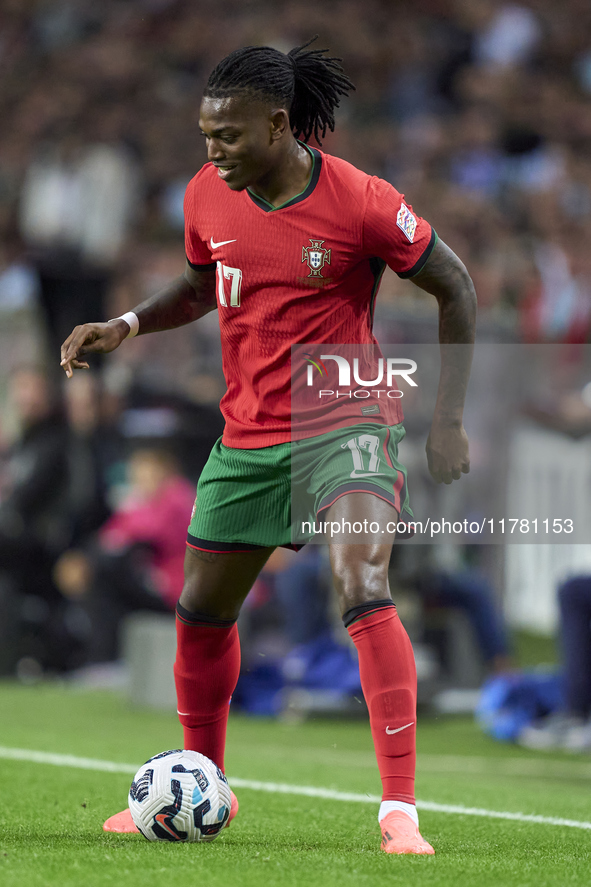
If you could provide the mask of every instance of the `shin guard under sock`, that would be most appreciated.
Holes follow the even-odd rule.
[[[392,800],[415,804],[414,781],[416,758],[416,671],[413,650],[407,634],[391,601],[376,601],[372,608],[368,605],[354,609],[362,613],[350,611],[343,617],[350,635],[358,651],[361,683],[369,713],[371,730],[383,788],[382,800]]]
[[[240,668],[240,646],[236,621],[215,620],[199,614],[192,614],[177,604],[177,651],[174,670],[179,718],[184,730],[184,748],[194,750],[208,757],[224,771],[224,754],[230,699],[238,680]]]

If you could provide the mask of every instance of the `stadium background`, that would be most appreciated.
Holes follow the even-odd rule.
[[[557,388],[530,416],[532,437],[560,439],[565,462],[577,467],[572,483],[580,487],[589,470],[589,408],[567,367],[583,365],[591,331],[591,11],[588,0],[454,0],[332,0],[289,3],[233,0],[0,0],[0,491],[9,490],[9,449],[19,430],[9,392],[14,368],[32,364],[61,386],[56,345],[75,321],[121,315],[178,273],[183,266],[182,199],[185,185],[205,159],[196,116],[204,80],[217,61],[238,45],[269,43],[285,51],[319,33],[319,43],[341,57],[358,90],[344,104],[324,148],[395,184],[468,265],[480,299],[480,340],[491,343],[563,343],[567,349]],[[7,885],[159,883],[165,871],[178,882],[227,884],[229,871],[240,884],[367,884],[399,882],[550,887],[588,883],[588,761],[495,743],[466,718],[423,718],[419,732],[419,795],[423,831],[437,846],[436,868],[427,872],[405,859],[396,875],[377,852],[375,823],[367,805],[355,806],[338,792],[378,793],[374,758],[366,723],[309,720],[296,726],[235,716],[230,720],[229,774],[241,778],[241,823],[203,856],[178,848],[120,844],[99,830],[104,817],[123,805],[133,767],[179,738],[175,714],[133,709],[114,694],[66,688],[57,680],[31,687],[1,682],[0,772],[3,788],[0,879]],[[196,475],[219,417],[216,405],[223,390],[215,315],[194,326],[130,342],[100,364],[100,384],[95,393],[103,414],[131,443],[175,437],[189,474]],[[516,662],[524,667],[555,660],[556,585],[564,570],[590,570],[588,547],[490,547],[476,554],[517,641]],[[380,293],[375,332],[383,342],[437,342],[435,301],[387,272]],[[462,622],[452,622],[448,639],[464,651],[452,664],[455,686],[471,687],[481,678]],[[330,795],[260,794],[245,779],[334,788]],[[10,625],[0,621],[0,664],[5,667]],[[23,786],[23,772],[34,782],[34,800]],[[406,617],[413,623],[413,596],[406,596]],[[450,552],[455,569],[467,553]],[[24,669],[25,683],[40,676]]]
[[[0,444],[5,454],[18,428],[7,391],[12,370],[26,362],[40,364],[58,378],[56,345],[77,321],[123,314],[183,268],[182,201],[185,185],[205,158],[196,115],[205,78],[217,61],[235,46],[268,43],[285,51],[319,33],[319,43],[341,57],[358,89],[339,111],[336,132],[327,136],[324,148],[395,184],[464,260],[474,280],[480,303],[479,337],[485,342],[587,344],[591,328],[591,260],[587,245],[591,231],[591,10],[585,0],[531,0],[515,4],[478,0],[399,2],[336,0],[327,3],[152,0],[100,3],[2,0],[0,14]],[[187,447],[199,455],[188,470],[196,474],[204,445],[195,429],[196,415],[217,421],[216,404],[223,390],[215,315],[189,328],[131,342],[102,363],[102,409],[117,416],[128,438],[136,439],[149,416],[149,435],[172,435],[183,423],[167,411],[172,402],[193,415]],[[588,566],[588,552],[578,550],[520,555],[508,587],[505,549],[489,551],[482,564],[504,605],[511,625],[551,635],[556,628],[555,578],[573,563]],[[435,301],[387,272],[380,293],[375,332],[383,342],[436,342]],[[589,426],[589,409],[568,390],[555,392],[542,418],[547,426],[581,436]]]

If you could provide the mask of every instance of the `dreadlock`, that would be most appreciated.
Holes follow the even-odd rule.
[[[218,64],[209,77],[204,95],[211,98],[224,98],[240,94],[261,97],[281,104],[289,111],[290,125],[294,136],[307,142],[313,134],[319,145],[328,128],[333,132],[335,126],[334,113],[340,102],[340,98],[355,88],[339,63],[343,59],[325,56],[327,50],[307,49],[317,37],[285,54],[271,47],[250,46],[232,52]]]

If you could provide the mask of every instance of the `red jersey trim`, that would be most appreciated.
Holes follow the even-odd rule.
[[[330,507],[340,498],[351,493],[362,492],[366,492],[376,496],[389,504],[396,510],[398,515],[400,515],[400,500],[397,508],[396,504],[396,500],[394,496],[390,496],[384,489],[376,485],[366,484],[342,484],[333,494],[329,502],[327,497],[321,502],[317,512],[317,517],[323,511]]]
[[[237,552],[239,551],[244,552],[251,551],[262,550],[267,546],[262,546],[254,544],[238,542],[232,542],[228,543],[224,542],[205,540],[193,536],[188,533],[187,546],[193,549],[215,553]]]
[[[187,542],[187,547],[197,550],[206,552],[219,554],[228,553],[243,553],[252,551],[263,550],[272,546],[260,546],[252,544],[236,542],[237,543],[223,543],[215,541],[199,540],[202,544],[198,546]],[[279,546],[275,546],[291,550],[298,551],[303,548],[303,544],[283,544]]]

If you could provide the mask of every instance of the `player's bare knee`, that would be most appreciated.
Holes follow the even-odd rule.
[[[224,620],[237,619],[243,602],[272,549],[244,552],[209,552],[188,547],[185,559],[185,578],[180,600],[181,606],[192,613],[200,613]]]
[[[215,594],[208,590],[185,583],[179,601],[180,605],[191,614],[200,614],[222,620],[236,620],[239,616],[242,600],[237,600],[233,597]]]
[[[373,553],[367,552],[362,556],[336,557],[332,558],[333,581],[338,596],[341,612],[344,612],[353,607],[376,600],[382,600],[390,596],[388,581],[388,560]]]
[[[191,613],[201,613],[223,619],[237,618],[240,607],[236,605],[233,595],[224,593],[224,569],[223,560],[218,553],[212,552],[198,551],[188,548],[185,559],[184,572],[184,582],[179,602],[184,609]]]

